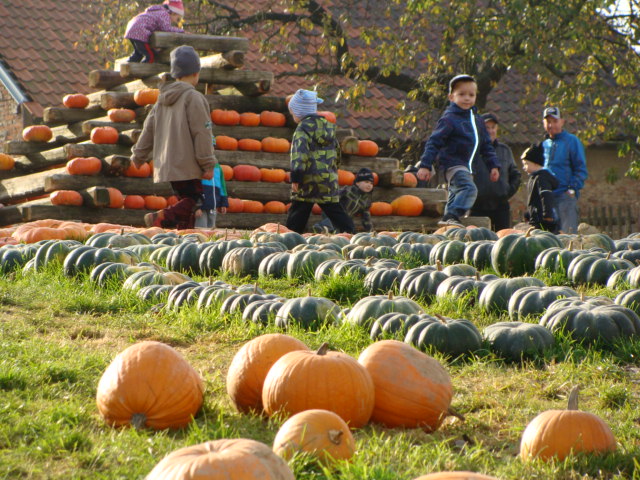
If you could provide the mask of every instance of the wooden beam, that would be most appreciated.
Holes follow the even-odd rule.
[[[100,101],[100,106],[103,108],[105,112],[113,108],[130,108],[132,109],[140,107],[134,102],[134,92],[105,92],[101,94]]]
[[[270,83],[273,82],[273,72],[267,71],[235,70],[230,70],[215,68],[203,67],[200,71],[199,83],[212,83],[224,85],[234,85],[260,82],[266,80]],[[159,75],[168,72],[168,66],[164,64],[152,63],[125,63],[120,66],[120,73],[122,77],[129,78],[137,78],[141,79]]]
[[[257,82],[240,83],[234,84],[235,89],[240,93],[245,96],[250,97],[258,97],[267,93],[271,90],[272,80],[264,79]]]
[[[45,188],[45,181],[47,177],[53,174],[61,174],[67,170],[63,167],[53,170],[45,171],[4,180],[0,181],[0,203],[11,202],[46,193]]]
[[[102,159],[110,155],[130,155],[130,148],[119,144],[95,144],[88,142],[84,143],[68,144],[63,147],[67,160],[78,157],[97,157]]]
[[[98,104],[84,109],[72,109],[64,107],[46,107],[43,115],[44,123],[50,126],[64,124],[71,124],[80,122],[94,118],[103,116],[107,113]]]
[[[65,151],[65,146],[61,146],[53,149],[41,152],[29,154],[15,158],[16,164],[16,168],[28,172],[41,170],[66,164],[69,159]]]
[[[119,132],[123,132],[129,130],[142,128],[142,123],[132,122],[127,123],[119,122],[112,122],[106,117],[101,117],[97,119],[94,119],[83,122],[82,127],[82,131],[88,136],[94,128],[99,127],[103,127],[107,126],[115,128]]]
[[[198,34],[159,32],[154,32],[151,36],[150,41],[150,45],[155,48],[167,48],[171,49],[183,45],[189,45],[198,50],[202,50],[214,52],[227,52],[233,50],[237,50],[245,52],[249,50],[249,42],[247,38],[243,37],[217,36]]]
[[[4,227],[10,225],[23,222],[23,217],[21,209],[14,205],[1,207],[0,210],[0,226]]]
[[[245,55],[245,51],[235,50],[231,50],[231,51],[204,56],[200,58],[201,67],[218,68],[232,69],[244,67]],[[170,50],[162,50],[156,57],[156,63],[170,64]]]
[[[110,195],[109,190],[105,187],[91,187],[79,190],[79,191],[83,199],[83,206],[88,207],[108,207],[110,204]]]
[[[264,110],[275,111],[283,113],[287,113],[288,111],[284,97],[265,96],[254,98],[250,98],[240,95],[207,95],[206,97],[212,110],[217,109],[235,110],[241,113],[246,112],[254,112],[259,113]]]
[[[72,220],[95,224],[104,222],[128,225],[142,226],[144,215],[148,211],[142,210],[80,207],[70,206],[57,206],[51,205],[49,201],[38,200],[16,206],[22,213],[23,221],[26,222],[51,218],[70,221]]]
[[[109,177],[100,175],[96,176],[91,176],[69,175],[64,172],[59,172],[47,177],[44,182],[44,191],[49,192],[59,190],[79,190],[92,187],[111,187],[116,188],[126,195],[134,194],[141,195],[155,195],[168,196],[173,195],[173,191],[169,182],[158,183],[154,183],[152,178],[114,177]]]
[[[91,70],[88,75],[88,83],[89,87],[97,89],[107,90],[125,83],[129,80],[123,78],[117,70]]]

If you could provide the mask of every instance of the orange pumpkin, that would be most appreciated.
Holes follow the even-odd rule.
[[[81,206],[83,203],[83,199],[80,193],[76,191],[68,190],[61,190],[50,193],[50,200],[53,205],[62,205]]]
[[[108,110],[108,117],[110,121],[114,122],[127,123],[131,122],[136,119],[136,114],[134,110],[123,108],[114,108]]]
[[[243,212],[244,204],[242,200],[240,199],[235,198],[231,197],[228,197],[228,202],[229,206],[227,208],[227,212],[230,213],[241,213]]]
[[[143,197],[139,195],[127,195],[124,200],[124,205],[123,203],[124,208],[129,209],[145,209],[145,201]]]
[[[576,386],[569,395],[568,408],[564,410],[548,410],[535,417],[527,426],[522,436],[519,455],[524,460],[539,458],[543,460],[548,460],[555,458],[560,461],[564,460],[570,453],[604,453],[616,450],[616,440],[611,429],[603,419],[591,413],[578,410],[578,390]]]
[[[107,423],[113,426],[123,426],[148,427],[153,429],[180,428],[186,426],[202,405],[204,385],[201,378],[189,363],[174,349],[168,345],[154,341],[144,341],[131,346],[116,356],[103,374],[98,384],[96,400],[99,411]]]
[[[277,153],[288,153],[290,149],[290,143],[288,139],[282,138],[268,137],[262,138],[262,150],[266,152]]]
[[[86,108],[89,104],[90,100],[86,95],[82,94],[68,94],[63,97],[63,105],[68,108],[75,108],[82,109]]]
[[[283,202],[277,201],[270,201],[264,204],[264,212],[266,213],[277,214],[283,214],[287,212],[286,206]]]
[[[373,186],[377,186],[379,182],[379,176],[376,172],[372,172],[373,174],[374,180],[373,184],[375,185]]]
[[[231,166],[227,165],[220,165],[223,175],[225,181],[230,181],[233,177],[233,169]]]
[[[164,197],[153,195],[148,195],[144,197],[145,208],[151,210],[161,210],[167,207],[167,201]]]
[[[262,400],[265,412],[270,416],[278,412],[293,414],[312,409],[324,409],[336,413],[352,428],[360,428],[368,422],[374,407],[374,391],[372,378],[365,368],[352,357],[344,353],[328,351],[328,346],[325,342],[317,352],[302,350],[290,352],[284,355],[273,364],[264,381]]]
[[[312,214],[315,215],[320,215],[322,214],[322,210],[320,206],[318,204],[314,204],[312,208]]]
[[[293,415],[281,426],[276,435],[273,447],[274,452],[286,460],[290,460],[297,454],[305,453],[314,456],[323,464],[331,464],[337,461],[348,460],[355,454],[355,441],[349,427],[342,418],[333,412],[321,409],[311,409]]]
[[[181,479],[234,480],[249,480],[253,479],[274,480],[296,480],[284,459],[275,454],[268,446],[252,439],[221,439],[181,448],[171,453],[161,460],[145,478],[151,480]]]
[[[159,95],[159,89],[148,88],[144,88],[139,90],[134,93],[134,101],[138,106],[143,106],[156,103]]]
[[[12,156],[2,153],[0,153],[0,171],[5,171],[13,169],[15,165],[15,160]]]
[[[359,142],[357,138],[353,136],[347,136],[342,139],[340,143],[342,153],[350,155],[357,155],[359,147]]]
[[[371,375],[375,390],[375,405],[372,413],[371,420],[382,424],[389,428],[421,428],[428,432],[436,431],[448,413],[453,393],[450,376],[438,361],[409,345],[395,340],[382,340],[372,344],[360,354],[358,361]]]
[[[116,144],[119,138],[119,134],[117,130],[112,127],[106,126],[104,127],[94,127],[91,131],[90,138],[93,143],[98,144]]]
[[[71,175],[96,175],[102,171],[102,161],[95,157],[77,157],[66,163],[66,171]]]
[[[245,112],[240,114],[240,118],[239,119],[240,125],[250,127],[260,126],[260,115],[256,113],[250,112]]]
[[[405,187],[413,188],[417,187],[417,180],[416,176],[412,173],[408,172],[404,172],[403,177],[403,182],[402,186]]]
[[[421,476],[413,480],[500,480],[495,477],[468,471],[452,471],[448,472],[439,472]]]
[[[51,219],[46,219],[27,223],[18,226],[11,236],[15,239],[22,243],[35,243],[41,240],[60,239],[74,239],[82,241],[87,238],[89,234],[81,223],[63,221]]]
[[[211,111],[211,118],[214,124],[219,125],[234,126],[239,124],[240,120],[240,116],[237,111],[233,110],[215,109]]]
[[[53,133],[50,127],[46,125],[33,125],[23,129],[22,136],[25,141],[32,142],[47,142],[53,138]]]
[[[418,216],[421,214],[424,207],[422,200],[418,197],[413,195],[404,195],[395,199],[391,202],[392,210],[393,215],[408,216]]]
[[[238,149],[238,140],[232,137],[221,135],[215,136],[216,143],[215,145],[217,149],[224,150],[234,151]]]
[[[227,392],[232,401],[240,412],[247,413],[251,411],[261,413],[263,409],[262,402],[262,392],[264,380],[271,366],[286,353],[297,350],[308,350],[307,346],[298,339],[285,334],[274,333],[259,336],[244,344],[234,356],[228,370],[226,382]]]
[[[391,204],[384,202],[372,202],[370,209],[371,215],[376,216],[385,216],[392,215],[393,211]]]
[[[275,183],[279,183],[285,181],[286,172],[282,169],[269,169],[264,168],[260,169],[261,175],[261,181],[266,182]]]
[[[152,172],[151,171],[151,165],[147,162],[143,163],[139,168],[135,166],[133,162],[131,162],[128,168],[124,172],[124,176],[130,177],[141,178],[146,178],[150,176]]]
[[[172,206],[176,204],[179,200],[177,196],[176,195],[172,195],[168,197],[167,198],[167,206]]]
[[[235,180],[242,181],[258,182],[261,178],[261,173],[259,168],[255,166],[251,165],[237,165],[233,167],[233,177]]]
[[[239,139],[238,142],[238,149],[244,151],[254,151],[258,152],[262,150],[262,145],[261,141],[254,139]]]
[[[362,156],[375,156],[379,153],[379,148],[377,144],[370,140],[362,140],[358,142],[358,151],[357,155]]]
[[[318,115],[323,117],[328,121],[331,123],[335,124],[337,120],[336,116],[333,112],[327,111],[318,111],[317,113]]]
[[[262,111],[260,115],[260,121],[261,125],[265,126],[274,127],[283,127],[286,123],[286,119],[285,115],[279,112],[269,111]]]
[[[264,206],[260,201],[248,200],[242,200],[243,204],[243,212],[246,213],[263,213],[264,211]]]
[[[510,234],[520,234],[524,233],[524,231],[512,228],[505,228],[507,229],[502,229],[497,231],[496,233],[499,239]]]
[[[109,208],[122,208],[124,204],[124,198],[122,193],[118,189],[111,187],[107,187],[110,197],[110,201]]]
[[[344,185],[353,185],[353,184],[355,180],[355,174],[352,172],[345,170],[338,169],[338,181],[339,185],[343,186]]]

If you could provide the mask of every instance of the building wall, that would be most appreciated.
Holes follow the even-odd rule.
[[[22,121],[22,115],[16,112],[17,105],[15,101],[4,87],[4,86],[0,84],[0,142],[18,139],[23,128]]]

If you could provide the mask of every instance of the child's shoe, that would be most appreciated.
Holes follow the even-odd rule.
[[[148,213],[144,215],[144,222],[147,227],[162,227],[161,223],[164,216],[162,211]]]
[[[437,222],[438,227],[439,226],[455,226],[464,227],[464,226],[456,216],[452,214],[445,214],[442,219]]]

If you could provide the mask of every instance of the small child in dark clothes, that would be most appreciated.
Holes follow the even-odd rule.
[[[374,185],[374,179],[373,172],[367,168],[362,168],[357,172],[353,185],[342,187],[339,192],[339,202],[349,216],[353,218],[357,216],[361,217],[364,232],[365,231],[372,231],[372,226],[370,210],[372,199],[372,192]],[[330,219],[323,214],[323,219],[312,227],[315,232],[322,232],[326,230],[333,233],[335,230]]]
[[[225,215],[228,205],[228,200],[224,176],[220,165],[216,164],[214,168],[214,174],[212,180],[203,179],[202,182],[204,199],[201,205],[198,206],[195,212],[195,228],[216,228],[216,221],[217,211]]]
[[[125,33],[124,38],[129,40],[132,44],[135,52],[129,57],[128,62],[134,62],[153,63],[155,59],[155,52],[149,44],[150,38],[155,31],[168,32],[184,33],[183,29],[178,27],[180,20],[184,15],[184,8],[182,0],[165,0],[162,5],[153,5],[147,8],[144,12],[137,15],[128,22]]]
[[[533,226],[554,233],[559,233],[559,218],[555,201],[553,190],[558,187],[558,180],[547,170],[543,168],[544,162],[544,150],[542,145],[531,145],[521,156],[524,171],[529,174],[528,187],[529,192],[527,205],[528,209],[525,215],[525,219]]]

